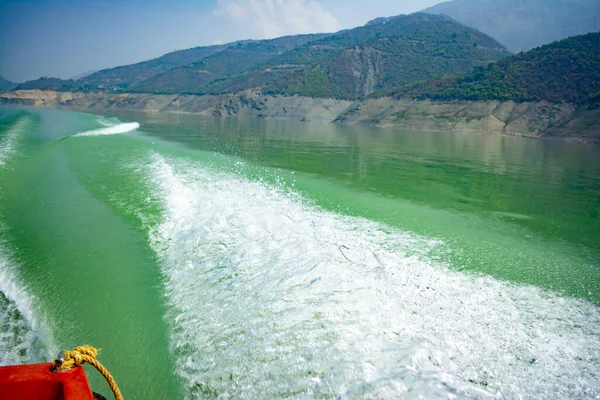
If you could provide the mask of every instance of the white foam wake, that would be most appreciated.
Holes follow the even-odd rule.
[[[35,308],[33,299],[16,276],[14,272],[14,266],[4,251],[0,248],[0,365],[9,365],[47,361],[50,352],[55,350],[50,344],[50,337],[47,330],[36,316]]]
[[[50,340],[50,336],[36,317],[32,298],[26,291],[15,273],[16,267],[0,242],[0,365],[7,365],[38,362],[47,359]],[[0,167],[4,166],[16,150],[19,135],[26,129],[30,121],[27,117],[21,117],[6,131],[0,141]]]
[[[80,133],[73,135],[75,137],[96,136],[103,135],[110,135],[127,133],[135,130],[139,128],[140,124],[136,122],[130,123],[123,123],[112,126],[107,127],[88,131]]]
[[[429,260],[426,254],[444,244],[363,219],[338,215],[311,206],[299,196],[265,184],[194,166],[191,162],[154,156],[147,176],[164,205],[163,222],[152,230],[151,242],[162,263],[166,293],[172,308],[167,317],[172,325],[172,350],[177,359],[177,372],[184,380],[189,397],[262,398],[450,398],[457,397],[478,398],[597,398],[600,394],[600,310],[586,301],[561,297],[530,286],[516,286],[483,276],[474,276],[452,271]]]
[[[25,128],[28,122],[27,118],[22,117],[14,123],[4,134],[0,139],[0,167],[5,166],[7,162],[11,155],[15,153],[18,137],[22,132]]]

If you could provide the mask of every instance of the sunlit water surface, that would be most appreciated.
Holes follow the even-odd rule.
[[[58,349],[89,343],[102,348],[101,359],[115,376],[127,398],[540,398],[600,398],[600,146],[493,136],[402,131],[280,121],[221,119],[194,116],[129,113],[101,116],[49,110],[0,108],[0,364],[48,361]],[[89,372],[94,390],[109,393],[100,378]]]

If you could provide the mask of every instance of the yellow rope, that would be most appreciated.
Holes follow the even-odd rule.
[[[123,397],[114,379],[107,369],[96,359],[99,350],[87,345],[77,347],[71,351],[67,350],[62,353],[62,358],[60,353],[59,358],[52,363],[52,368],[57,371],[70,369],[75,366],[84,364],[86,362],[93,366],[103,375],[111,389],[116,400],[123,400]]]

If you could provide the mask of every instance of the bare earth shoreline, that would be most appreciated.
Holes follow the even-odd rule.
[[[0,105],[17,105],[99,112],[110,110],[123,110],[180,113],[227,117],[288,118],[300,121],[317,121],[352,125],[361,124],[385,127],[393,126],[413,130],[443,131],[457,131],[484,134],[495,134],[575,141],[600,144],[600,108],[578,107],[572,104],[554,104],[546,102],[517,103],[510,101],[463,101],[441,102],[385,98],[352,101],[294,96],[292,97],[264,95],[253,90],[230,95],[208,96],[186,95],[127,94],[64,92],[33,90],[0,93]]]

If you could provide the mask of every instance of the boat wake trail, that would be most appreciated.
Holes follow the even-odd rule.
[[[14,266],[4,250],[0,248],[0,365],[7,365],[40,362],[48,359],[50,349],[49,342],[49,336],[35,315],[32,298],[27,292],[14,274]]]
[[[177,359],[177,372],[183,380],[189,397],[266,398],[304,398],[327,397],[358,398],[438,398],[453,396],[472,398],[594,398],[600,394],[600,310],[584,300],[564,298],[530,286],[516,286],[487,277],[454,272],[432,260],[431,253],[441,251],[445,244],[360,218],[344,216],[318,209],[297,194],[281,188],[198,166],[192,162],[153,154],[146,178],[163,205],[162,221],[151,229],[151,244],[160,258],[170,310],[172,352]]]
[[[139,128],[140,124],[136,122],[130,123],[122,123],[111,126],[107,126],[106,128],[91,130],[73,135],[72,137],[100,136],[101,135],[110,135],[127,133],[135,130]],[[104,122],[103,125],[107,125]]]
[[[4,167],[9,159],[15,152],[18,138],[28,126],[30,120],[26,117],[20,117],[16,122],[11,125],[8,129],[4,131],[2,136],[0,138],[0,167]]]
[[[16,266],[12,261],[4,244],[0,241],[0,365],[6,365],[39,362],[48,358],[49,337],[35,315],[32,298],[24,288],[23,284],[17,279]],[[3,132],[0,138],[0,169],[4,168],[17,150],[17,143],[20,135],[30,127],[31,120],[26,116],[21,116]],[[0,225],[0,230],[4,228]]]

